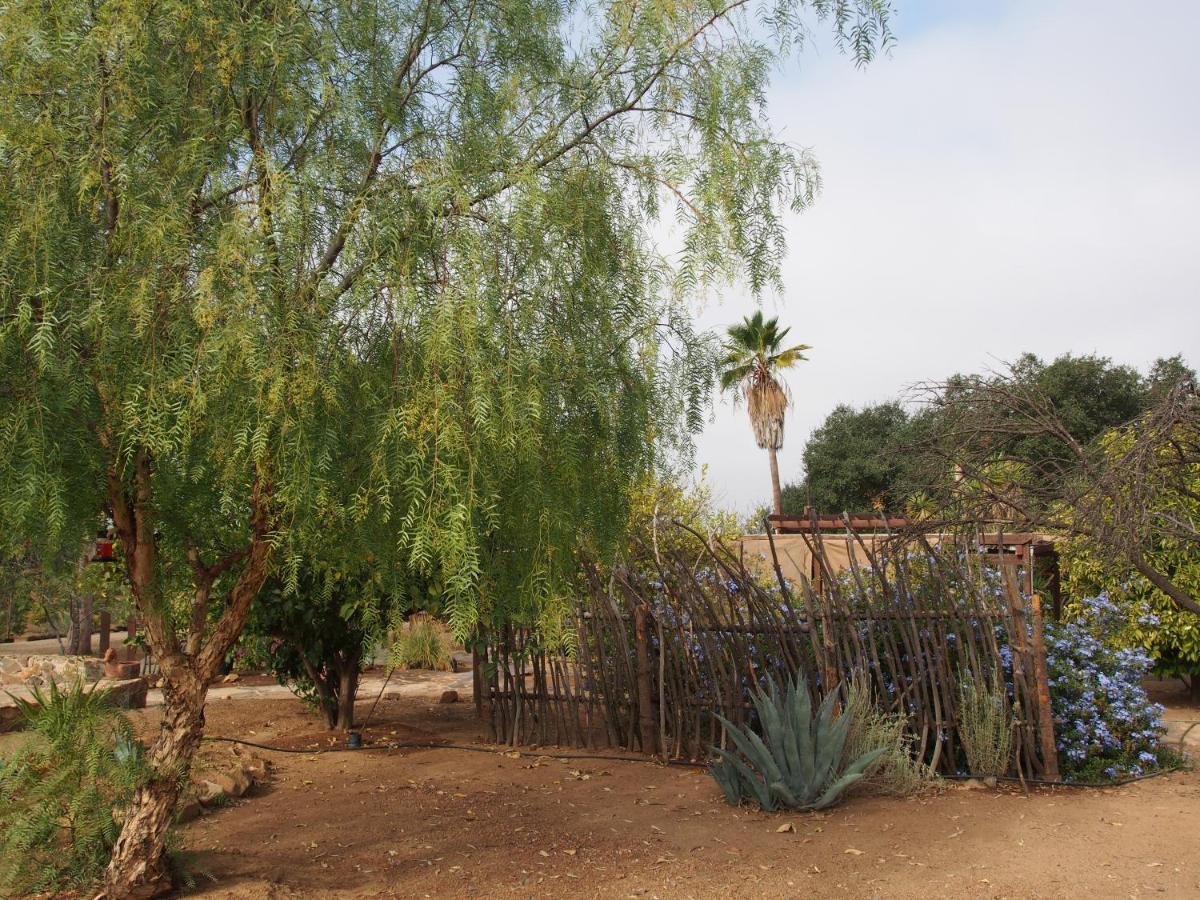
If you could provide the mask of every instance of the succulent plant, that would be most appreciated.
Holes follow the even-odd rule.
[[[761,733],[740,727],[717,715],[738,752],[722,748],[712,748],[719,758],[709,770],[731,804],[737,805],[750,798],[766,812],[779,809],[812,810],[824,809],[837,801],[845,789],[860,779],[886,751],[882,748],[867,753],[852,762],[844,763],[843,750],[852,721],[849,713],[836,716],[834,710],[841,685],[828,693],[814,715],[810,693],[803,677],[796,677],[784,691],[770,678],[765,689],[760,687],[750,696],[758,713]]]

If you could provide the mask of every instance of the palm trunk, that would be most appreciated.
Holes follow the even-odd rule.
[[[783,515],[782,502],[782,496],[777,457],[777,450],[773,447],[768,448],[772,486],[773,507],[775,515]]]
[[[108,898],[146,898],[160,896],[173,889],[173,877],[167,853],[166,839],[184,778],[203,735],[206,686],[201,683],[191,691],[180,691],[168,683],[164,690],[165,705],[159,734],[150,751],[149,760],[154,775],[135,794],[106,871],[104,896]]]

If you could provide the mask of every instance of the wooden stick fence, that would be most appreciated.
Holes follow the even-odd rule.
[[[1015,768],[1022,776],[1057,779],[1040,605],[1021,593],[1012,567],[988,568],[970,550],[970,537],[933,546],[917,533],[866,543],[849,528],[850,570],[833,571],[819,529],[805,537],[821,571],[816,585],[802,576],[799,585],[784,580],[775,559],[773,580],[747,567],[731,549],[696,535],[696,551],[639,549],[639,564],[608,569],[590,561],[582,565],[573,647],[551,651],[531,629],[509,628],[487,636],[480,660],[480,712],[495,740],[516,745],[563,744],[589,748],[614,747],[677,758],[703,760],[727,739],[715,713],[741,725],[754,715],[748,694],[767,678],[781,679],[801,672],[818,696],[853,675],[870,678],[877,703],[906,720],[917,756],[937,771],[952,773],[965,766],[958,733],[959,682],[965,677],[1007,684],[1015,715]]]

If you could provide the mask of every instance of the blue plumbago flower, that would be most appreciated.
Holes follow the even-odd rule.
[[[1106,594],[1084,600],[1079,622],[1046,625],[1047,661],[1060,770],[1068,780],[1116,779],[1143,774],[1159,767],[1163,707],[1150,703],[1141,683],[1153,663],[1141,649],[1115,649],[1105,644],[1104,636],[1114,634],[1121,612]],[[1004,645],[1000,654],[1007,671],[1011,666],[1012,652]]]

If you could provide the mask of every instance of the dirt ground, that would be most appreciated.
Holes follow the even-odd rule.
[[[478,744],[481,750],[392,750],[331,753],[262,753],[274,764],[270,780],[233,805],[210,812],[182,829],[198,880],[192,895],[216,898],[375,897],[799,897],[1199,897],[1200,890],[1200,775],[1190,771],[1113,789],[999,790],[949,788],[912,800],[858,796],[823,814],[772,815],[726,806],[711,778],[696,770],[613,760],[555,760],[526,754],[517,759]],[[313,751],[331,742],[316,720],[294,699],[211,702],[207,716],[209,733]],[[427,700],[399,698],[381,701],[365,741],[477,741],[471,705],[433,705]],[[230,752],[227,745],[206,744],[202,754],[216,758]],[[143,728],[152,729],[157,712],[137,713]]]

